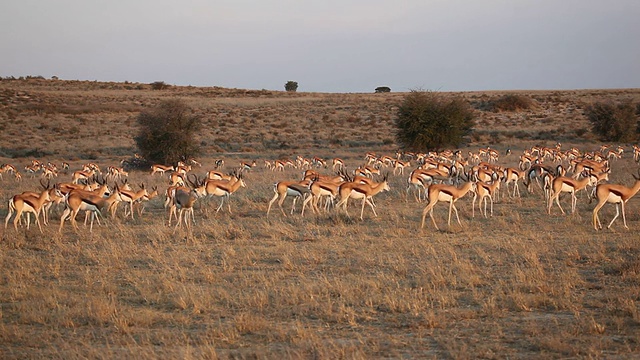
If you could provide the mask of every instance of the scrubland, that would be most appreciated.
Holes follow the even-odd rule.
[[[149,202],[143,215],[125,219],[120,210],[115,220],[107,218],[91,234],[85,226],[75,233],[68,224],[58,233],[61,208],[55,209],[42,235],[36,227],[0,230],[0,352],[3,358],[359,358],[636,358],[640,353],[640,237],[640,201],[634,197],[627,205],[627,231],[619,218],[610,230],[595,232],[591,224],[592,207],[585,193],[579,194],[576,214],[561,215],[556,206],[548,215],[540,188],[529,194],[521,184],[520,199],[502,195],[495,203],[493,217],[471,216],[471,195],[456,202],[463,225],[447,225],[447,204],[438,204],[434,211],[441,231],[436,231],[429,221],[420,229],[421,212],[425,205],[406,193],[407,173],[390,177],[391,190],[375,197],[377,217],[368,209],[359,221],[359,203],[349,202],[350,218],[342,212],[309,213],[283,216],[276,204],[268,218],[265,213],[276,181],[301,179],[301,169],[272,172],[262,166],[262,160],[302,157],[344,158],[350,170],[363,163],[366,152],[395,156],[393,111],[402,94],[328,94],[185,87],[154,91],[144,84],[28,80],[0,81],[0,162],[13,164],[20,169],[33,159],[71,163],[71,171],[92,160],[104,168],[134,154],[137,112],[167,97],[184,98],[208,125],[199,135],[202,168],[192,170],[199,175],[213,168],[215,159],[224,159],[227,172],[242,161],[256,160],[258,166],[244,175],[247,186],[231,196],[232,211],[215,212],[218,200],[197,200],[195,214],[197,224],[189,231],[168,226],[161,196]],[[600,145],[590,133],[582,109],[593,101],[628,99],[638,101],[640,90],[633,90],[521,91],[535,101],[535,106],[527,111],[497,112],[481,110],[482,102],[503,94],[498,92],[458,93],[479,108],[476,128],[462,153],[489,146],[501,151],[500,165],[516,166],[518,153],[533,145],[576,147],[584,151],[597,150]],[[24,173],[22,183],[5,174],[0,182],[0,218],[4,219],[10,196],[39,188],[39,180]],[[631,157],[630,144],[614,144],[626,147],[625,157],[612,163],[611,182],[631,185],[638,166]],[[128,182],[166,189],[167,179],[132,170]],[[606,224],[616,212],[611,204],[600,212]],[[70,181],[70,173],[62,172],[55,181]],[[560,197],[565,210],[570,209],[568,194]],[[284,208],[288,213],[292,201],[287,198]]]

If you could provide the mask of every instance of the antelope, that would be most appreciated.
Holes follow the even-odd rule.
[[[250,163],[245,162],[241,162],[240,165],[240,169],[245,170],[250,170],[257,165],[256,161],[255,160]]]
[[[192,197],[196,198],[201,198],[207,195],[204,187],[204,183],[200,184],[197,184],[188,178],[186,179],[193,188],[191,188],[180,186],[170,186],[166,191],[166,199],[164,205],[165,208],[169,207],[169,213],[168,226],[171,226],[171,222],[173,215],[176,215],[177,220],[176,207],[186,204],[184,195],[179,201],[175,197],[176,193],[178,190],[184,193],[188,193]],[[192,212],[191,213],[193,219],[194,217]],[[195,225],[195,219],[193,221]],[[193,211],[191,209],[189,212]]]
[[[506,192],[512,197],[520,197],[520,194],[519,190],[518,181],[524,177],[524,172],[519,171],[513,168],[505,168],[503,171],[503,180],[505,183]],[[513,195],[509,191],[509,185],[513,182]]]
[[[377,213],[375,211],[374,205],[371,201],[374,196],[383,191],[389,191],[390,189],[387,178],[387,175],[385,175],[382,182],[379,183],[365,184],[358,182],[345,182],[339,186],[340,201],[335,205],[338,209],[342,206],[348,217],[349,215],[347,209],[348,200],[351,198],[356,199],[362,199],[361,214],[360,219],[363,220],[363,217],[365,204],[368,204],[371,208],[375,217],[377,217]]]
[[[332,169],[334,172],[337,171],[341,171],[344,169],[345,165],[343,160],[339,158],[334,158],[332,161]]]
[[[595,230],[600,230],[602,227],[598,214],[599,210],[607,203],[612,203],[616,205],[616,214],[607,227],[610,228],[619,215],[619,207],[622,207],[622,216],[625,229],[629,229],[626,223],[625,209],[625,205],[629,199],[636,195],[640,188],[640,176],[633,175],[635,182],[632,188],[617,184],[599,184],[596,188],[596,197],[599,201],[593,211],[593,224]],[[640,175],[640,170],[638,170],[638,175]]]
[[[82,210],[89,212],[91,212],[91,222],[90,231],[92,233],[93,221],[96,216],[100,216],[100,211],[104,208],[109,208],[111,205],[117,198],[117,194],[110,194],[105,182],[98,190],[91,192],[83,190],[71,190],[66,196],[65,205],[65,209],[61,217],[59,231],[62,232],[65,220],[69,219],[74,230],[78,230],[76,219],[77,213]]]
[[[465,196],[468,192],[473,190],[475,186],[474,182],[469,181],[465,183],[459,188],[451,185],[443,184],[435,184],[428,187],[428,198],[429,202],[422,212],[421,228],[425,227],[424,226],[426,215],[429,214],[435,228],[439,231],[433,215],[433,207],[440,201],[444,201],[449,202],[449,210],[448,225],[450,226],[452,210],[455,211],[456,217],[459,225],[461,225],[457,210],[454,204],[457,200]]]
[[[497,198],[497,191],[499,191],[500,183],[499,179],[494,181],[490,183],[476,181],[472,203],[472,217],[475,217],[475,202],[478,197],[480,198],[478,202],[478,207],[481,214],[483,213],[481,205],[484,200],[484,217],[487,218],[487,197],[490,202],[490,213],[493,217],[493,213],[494,193]]]
[[[46,202],[50,201],[49,188],[45,188],[38,196],[34,196],[31,194],[19,194],[10,199],[8,205],[8,213],[5,219],[5,229],[7,228],[8,222],[15,210],[14,227],[17,232],[18,228],[17,226],[23,212],[27,214],[27,230],[29,229],[30,219],[30,213],[35,214],[35,221],[39,228],[41,233],[43,232],[39,218],[41,211]]]
[[[406,161],[406,162],[399,160],[393,160],[394,166],[394,174],[395,176],[398,171],[400,175],[404,175],[404,168],[410,166],[410,161]]]
[[[124,190],[120,190],[120,196],[123,202],[129,205],[129,212],[132,219],[134,219],[133,210],[133,205],[140,200],[145,197],[149,197],[149,192],[145,187],[143,183],[140,184],[140,190],[136,192]],[[152,187],[152,191],[157,191],[157,186]],[[125,219],[129,214],[125,211]],[[113,216],[115,216],[115,208],[113,211]]]
[[[95,171],[96,170],[92,169],[88,171],[78,170],[80,171],[75,171],[72,176],[72,183],[77,185],[79,180],[83,180],[88,181],[95,173]]]
[[[155,164],[151,166],[151,175],[153,175],[157,173],[161,175],[165,175],[163,174],[167,171],[173,171],[175,170],[174,166],[167,166],[159,164]]]
[[[304,210],[307,204],[307,203],[311,202],[311,207],[314,213],[319,213],[319,209],[317,205],[322,197],[327,197],[329,198],[325,204],[325,211],[327,210],[329,205],[335,198],[338,194],[340,185],[342,182],[337,183],[335,182],[319,180],[315,179],[317,180],[312,181],[309,187],[312,196],[309,196],[304,200],[302,210],[302,216],[304,216]]]
[[[57,204],[61,203],[64,199],[64,196],[59,189],[59,187],[57,184],[51,187],[49,182],[45,185],[40,179],[40,183],[43,189],[48,189],[50,198],[43,206],[41,210],[44,225],[48,225],[48,218],[49,212],[54,203]],[[24,196],[39,197],[41,193],[33,192],[24,192],[20,195]]]
[[[267,217],[269,216],[270,210],[273,203],[278,199],[278,205],[282,213],[285,217],[287,216],[283,209],[282,205],[287,196],[293,197],[293,203],[291,211],[293,215],[295,208],[295,204],[298,198],[302,198],[304,199],[311,194],[309,187],[310,183],[310,180],[303,180],[301,181],[281,181],[274,184],[274,197],[270,200],[267,211]]]
[[[109,166],[108,169],[108,175],[112,177],[115,180],[119,180],[123,177],[128,177],[129,173],[126,171],[121,167],[120,168],[113,166]]]
[[[181,226],[182,220],[184,217],[184,223],[189,231],[191,227],[189,219],[189,215],[191,215],[191,219],[194,225],[196,224],[193,208],[195,202],[199,197],[200,199],[200,195],[197,191],[182,187],[179,187],[174,190],[172,212],[174,213],[176,208],[178,209],[176,229]],[[171,221],[171,212],[170,214],[169,221],[169,226]]]
[[[559,176],[554,178],[551,184],[550,195],[548,200],[547,209],[548,214],[551,214],[551,208],[554,200],[555,200],[563,215],[565,213],[559,202],[559,197],[562,192],[567,192],[571,194],[572,198],[572,213],[575,213],[577,200],[575,193],[594,183],[593,177],[587,176],[579,181],[572,178],[563,176]]]
[[[185,181],[184,174],[176,171],[173,171],[169,176],[169,185],[172,186],[183,186],[185,185]]]
[[[6,172],[16,174],[17,172],[16,168],[13,165],[9,164],[2,164],[4,165],[0,166],[0,181],[2,178],[2,173]]]
[[[226,197],[228,206],[229,213],[231,213],[230,199],[230,195],[234,193],[241,187],[245,187],[246,185],[242,177],[242,172],[238,173],[234,173],[233,177],[230,181],[220,180],[207,180],[204,185],[205,185],[205,190],[207,195],[212,196],[220,197],[221,199],[220,204],[216,210],[217,213],[222,207]]]

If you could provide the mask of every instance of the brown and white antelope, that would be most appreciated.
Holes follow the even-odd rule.
[[[228,206],[229,214],[231,211],[230,196],[242,187],[246,187],[246,184],[244,180],[241,171],[233,174],[232,180],[206,180],[204,184],[205,190],[207,196],[216,197],[220,197],[220,204],[216,210],[217,213],[222,207],[226,199]]]
[[[383,178],[382,182],[367,184],[355,181],[342,183],[339,188],[340,201],[335,205],[338,210],[341,206],[349,217],[347,207],[349,198],[352,198],[358,200],[362,199],[361,214],[360,219],[363,220],[364,209],[366,203],[370,206],[375,217],[377,217],[374,204],[372,202],[373,196],[374,196],[383,191],[389,191],[390,187],[388,183],[388,177],[386,174]]]
[[[176,167],[172,166],[168,166],[159,164],[155,164],[151,166],[151,175],[153,175],[157,173],[161,175],[164,175],[165,172],[170,171],[174,171]]]
[[[598,215],[599,210],[607,203],[612,203],[616,205],[616,214],[607,227],[610,228],[619,215],[619,207],[622,207],[622,216],[625,229],[629,229],[626,223],[625,206],[629,199],[630,199],[637,194],[640,189],[640,176],[633,175],[635,182],[633,186],[629,187],[617,184],[599,184],[596,188],[596,197],[598,202],[593,211],[593,225],[595,230],[603,229]],[[640,175],[640,169],[637,174]]]
[[[9,200],[8,207],[8,213],[5,219],[5,229],[7,228],[8,222],[15,211],[14,227],[17,232],[18,228],[17,226],[23,213],[27,213],[27,229],[29,229],[30,219],[30,215],[32,212],[35,216],[35,221],[38,226],[41,233],[43,232],[39,217],[44,205],[50,201],[49,188],[45,188],[38,196],[33,196],[33,194],[19,194],[14,196]]]
[[[282,205],[287,196],[294,198],[291,212],[292,215],[294,213],[296,201],[300,198],[304,200],[308,196],[312,196],[309,187],[311,180],[303,180],[301,181],[281,181],[274,184],[274,197],[270,200],[267,211],[267,217],[269,216],[270,210],[273,203],[278,199],[278,205],[283,215],[287,216],[283,209]]]
[[[465,183],[459,188],[451,185],[443,184],[434,184],[430,186],[427,191],[427,195],[429,202],[422,212],[421,228],[423,229],[427,213],[429,214],[435,228],[439,231],[433,215],[433,209],[439,201],[445,202],[449,202],[449,208],[448,225],[450,226],[452,210],[455,211],[456,217],[459,225],[461,225],[457,209],[454,204],[459,199],[465,196],[468,192],[473,190],[475,186],[475,183],[470,181]]]
[[[490,203],[490,215],[493,216],[493,209],[494,197],[498,198],[498,193],[500,185],[500,180],[495,180],[494,182],[488,183],[480,181],[476,181],[472,203],[472,217],[475,217],[475,201],[479,196],[478,207],[480,213],[484,215],[485,218],[487,218],[487,199]],[[484,201],[484,211],[483,213],[481,205]]]
[[[595,183],[593,177],[587,176],[579,180],[576,180],[572,178],[563,176],[558,176],[553,179],[551,184],[550,195],[548,200],[547,209],[548,214],[551,214],[551,209],[554,199],[563,214],[565,213],[559,202],[560,193],[566,192],[571,194],[572,199],[571,203],[572,213],[575,213],[577,200],[576,193],[577,192],[584,189],[586,192],[586,187]]]

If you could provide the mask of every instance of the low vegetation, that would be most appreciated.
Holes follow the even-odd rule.
[[[58,234],[61,207],[55,207],[43,236],[36,227],[0,230],[0,352],[3,358],[316,358],[320,359],[423,358],[636,358],[640,353],[640,241],[640,201],[636,196],[627,203],[627,231],[618,219],[611,230],[593,231],[590,214],[595,204],[581,191],[575,214],[560,215],[556,207],[548,215],[541,188],[534,184],[532,194],[521,188],[521,198],[501,194],[494,204],[494,217],[472,216],[470,195],[456,202],[463,225],[446,226],[448,205],[438,203],[434,213],[442,231],[436,231],[429,222],[420,230],[421,213],[426,204],[417,202],[406,190],[407,175],[389,175],[391,190],[375,197],[377,217],[367,210],[362,221],[358,219],[359,205],[348,205],[353,219],[340,212],[300,215],[299,201],[294,215],[265,214],[275,181],[300,179],[300,169],[287,168],[279,173],[262,166],[262,161],[303,157],[343,158],[349,171],[363,164],[366,151],[394,157],[398,146],[394,138],[395,111],[407,94],[322,94],[172,86],[161,93],[144,85],[32,79],[0,82],[0,163],[13,163],[24,175],[21,183],[5,172],[0,183],[0,218],[6,217],[9,197],[26,190],[41,190],[40,180],[22,170],[33,160],[71,163],[53,181],[66,181],[90,159],[105,168],[137,153],[138,111],[116,111],[122,105],[151,111],[167,100],[179,99],[203,124],[196,137],[202,166],[191,171],[201,177],[224,158],[226,174],[243,162],[256,161],[258,165],[242,174],[247,186],[231,196],[233,212],[215,211],[217,200],[199,199],[195,207],[196,224],[190,232],[168,226],[162,195],[148,202],[142,215],[102,219],[91,234],[82,224],[77,234],[67,226]],[[592,90],[571,92],[530,92],[539,105],[525,111],[502,113],[478,111],[470,143],[460,149],[463,154],[490,146],[500,153],[499,164],[517,168],[518,155],[535,144],[594,151],[600,147],[583,112],[587,105],[612,99],[640,100],[638,90]],[[628,145],[622,158],[611,161],[610,183],[631,185],[638,168]],[[80,114],[48,112],[38,113],[20,106],[38,101],[73,108],[96,102],[105,104],[104,112]],[[128,183],[166,190],[167,177],[151,176],[148,171],[130,171]],[[474,103],[502,93],[441,94]],[[599,212],[605,226],[617,212],[610,203]],[[559,199],[566,209],[571,205],[568,193]],[[291,209],[291,199],[286,199],[285,210]],[[587,131],[578,137],[575,129]]]
[[[634,106],[629,100],[621,103],[616,104],[609,102],[605,103],[599,102],[591,105],[586,108],[586,115],[592,126],[592,130],[602,141],[625,142],[637,141],[640,137],[640,116],[637,110],[640,103]]]
[[[196,141],[196,133],[202,126],[201,119],[192,113],[191,109],[181,100],[174,99],[164,101],[154,108],[141,112],[137,119],[139,126],[139,132],[135,140],[142,157],[152,163],[173,164],[197,156],[200,147]]]
[[[396,127],[396,139],[402,148],[414,151],[440,150],[446,148],[455,148],[460,146],[466,136],[470,133],[473,126],[474,113],[467,102],[460,98],[448,99],[436,93],[420,91],[413,91],[406,96],[398,107],[395,123]]]

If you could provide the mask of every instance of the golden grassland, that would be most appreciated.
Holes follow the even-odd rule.
[[[257,159],[259,166],[245,175],[246,186],[231,197],[232,212],[214,213],[218,200],[198,201],[195,212],[197,223],[191,232],[166,226],[167,214],[160,197],[151,201],[141,217],[108,219],[91,233],[81,225],[78,234],[66,224],[61,234],[57,230],[62,209],[55,209],[43,236],[36,227],[0,230],[0,352],[3,358],[323,358],[636,358],[640,353],[640,237],[640,200],[633,198],[627,205],[627,231],[619,218],[611,230],[595,232],[591,224],[592,204],[583,193],[579,195],[577,214],[561,216],[556,206],[548,216],[540,189],[531,194],[521,188],[522,198],[501,197],[495,205],[493,218],[471,217],[470,195],[457,202],[463,224],[446,227],[447,205],[438,203],[435,212],[440,232],[429,222],[420,230],[421,212],[425,205],[406,195],[406,176],[390,176],[391,191],[376,196],[378,218],[365,208],[364,220],[358,220],[359,204],[350,203],[351,218],[340,212],[313,214],[283,216],[277,207],[265,217],[274,181],[300,179],[301,171],[272,172],[261,166],[260,160],[302,156],[343,157],[350,169],[362,163],[366,151],[394,155],[393,111],[403,94],[319,94],[208,88],[173,87],[164,91],[151,91],[147,85],[33,80],[29,81],[1,81],[0,160],[22,167],[35,158],[46,161],[71,161],[71,171],[90,160],[107,167],[133,154],[137,112],[165,98],[180,97],[187,101],[208,125],[199,136],[203,151],[198,175],[213,168],[214,159],[224,158],[227,172],[241,161]],[[490,146],[504,151],[509,146],[515,155],[500,158],[500,164],[514,166],[518,152],[533,144],[575,146],[587,151],[600,147],[589,132],[575,131],[589,126],[581,110],[592,101],[639,99],[640,90],[584,90],[576,91],[523,92],[537,101],[535,109],[511,113],[479,113],[475,134],[464,151]],[[6,203],[13,194],[39,188],[39,182],[25,174],[22,183],[5,174],[0,183],[0,219],[6,217]],[[625,157],[613,163],[611,182],[630,185],[637,170],[626,145]],[[129,182],[166,189],[166,179],[132,171]],[[504,93],[454,93],[479,102]],[[616,211],[608,204],[600,213],[607,224]],[[566,211],[570,206],[567,194],[560,198]],[[69,181],[70,173],[62,174],[57,181]]]

